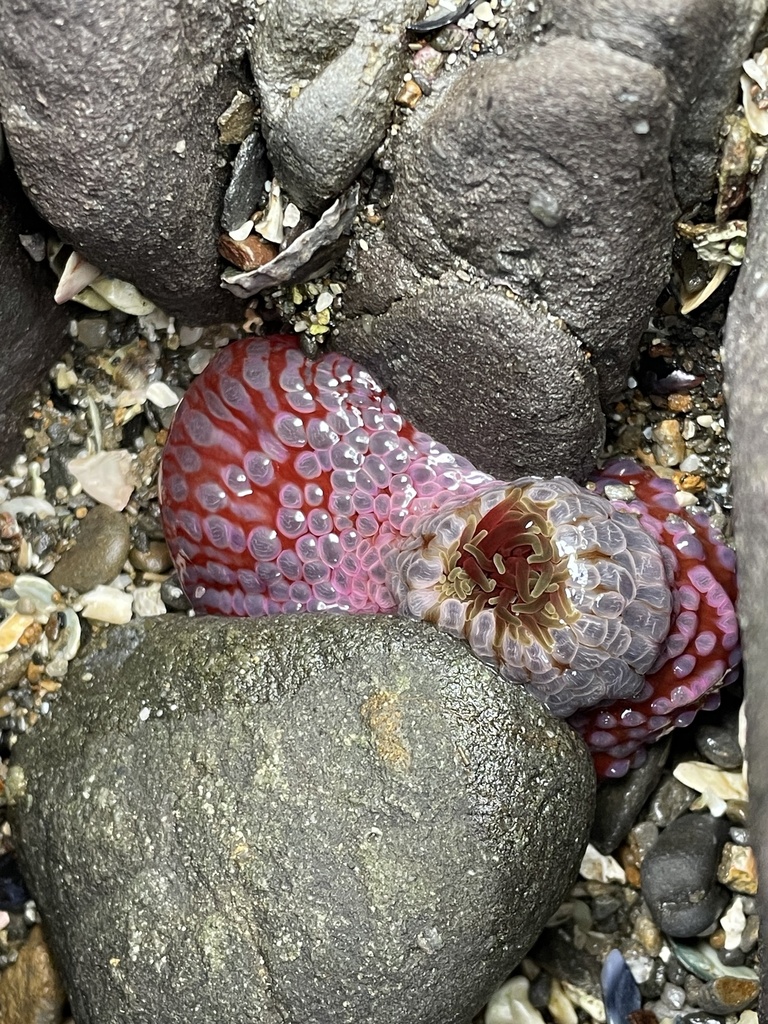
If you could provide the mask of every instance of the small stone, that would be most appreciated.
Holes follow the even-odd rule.
[[[242,271],[254,271],[274,259],[279,251],[278,246],[253,233],[241,241],[233,239],[229,234],[225,233],[219,237],[218,248],[220,255]]]
[[[77,340],[87,348],[96,350],[103,348],[108,344],[109,338],[109,321],[104,317],[97,317],[93,318],[86,318],[77,322]]]
[[[695,791],[684,785],[671,775],[664,780],[651,800],[649,808],[649,820],[661,828],[665,828],[687,810],[695,797]]]
[[[578,1024],[578,1015],[574,1006],[568,998],[559,982],[552,978],[550,996],[546,1004],[546,1007],[552,1017],[555,1024]]]
[[[757,866],[753,848],[726,842],[723,851],[718,869],[718,880],[733,891],[750,895],[756,894],[758,886]]]
[[[114,587],[99,585],[82,595],[82,614],[87,618],[106,623],[118,625],[128,623],[132,617],[132,596]]]
[[[36,925],[31,931],[27,940],[21,948],[16,961],[0,973],[0,1020],[5,1024],[59,1024],[66,1000],[66,996],[50,955],[40,925]]]
[[[604,782],[598,787],[595,818],[590,838],[595,847],[602,853],[609,853],[616,849],[631,829],[641,809],[656,786],[662,773],[668,756],[670,743],[668,739],[652,745],[643,764],[620,780]]]
[[[130,550],[128,556],[131,563],[138,571],[152,573],[160,575],[169,571],[172,565],[171,556],[165,541],[155,541],[146,543],[146,551],[134,546]]]
[[[697,750],[708,761],[720,768],[731,770],[741,768],[743,761],[743,756],[738,737],[738,715],[735,713],[723,716],[718,722],[707,721],[695,727],[694,737]]]
[[[727,822],[707,814],[688,813],[675,821],[663,831],[643,862],[641,872],[643,895],[654,919],[662,930],[673,937],[688,937],[697,935],[716,923],[727,901],[726,891],[717,883],[717,870],[721,848],[728,834]]]
[[[179,403],[181,396],[174,391],[169,385],[162,381],[153,381],[147,388],[146,395],[148,400],[159,409],[166,409],[174,407]]]
[[[135,614],[140,617],[147,617],[165,614],[167,610],[162,600],[160,592],[160,583],[156,583],[143,587],[137,588],[133,594],[133,610]]]
[[[685,443],[681,433],[681,427],[679,421],[674,418],[662,421],[653,428],[652,433],[654,457],[661,466],[671,467],[678,466],[685,457],[686,451]]]
[[[118,511],[122,511],[128,503],[135,487],[132,476],[133,460],[130,452],[122,450],[104,451],[91,455],[81,456],[68,462],[67,468],[81,485],[84,491],[96,500]]]
[[[233,231],[250,219],[263,200],[264,187],[270,173],[264,142],[260,132],[254,130],[241,144],[234,161],[230,182],[224,197],[221,224],[224,231]]]
[[[34,616],[14,611],[0,623],[0,654],[11,651],[17,645],[27,629],[34,623]]]
[[[623,884],[626,880],[625,872],[620,865],[613,857],[601,854],[590,843],[586,850],[579,869],[579,873],[584,879],[603,882],[617,881]]]
[[[68,588],[83,593],[99,585],[111,582],[121,571],[128,555],[130,544],[130,532],[125,516],[104,505],[96,505],[82,521],[72,547],[65,551],[48,576],[48,581],[56,588]]]
[[[760,992],[760,982],[731,977],[722,977],[709,982],[702,987],[699,994],[699,1004],[702,1009],[714,1013],[724,1015],[738,1012],[749,1008],[755,1004]]]
[[[219,127],[219,141],[222,145],[239,144],[253,131],[255,112],[255,105],[252,99],[241,91],[237,91],[229,105],[216,121]]]
[[[756,914],[749,914],[742,935],[739,946],[743,953],[749,953],[756,947],[759,936],[760,924],[760,917]]]
[[[402,85],[395,98],[397,104],[411,108],[414,108],[423,95],[422,88],[412,79],[407,79]]]
[[[191,610],[191,605],[180,585],[175,573],[161,584],[161,597],[166,607],[173,611],[186,612]]]
[[[692,407],[692,399],[690,395],[681,393],[670,395],[667,400],[667,404],[670,411],[677,412],[688,412]]]
[[[663,945],[663,936],[651,918],[642,913],[634,924],[634,933],[641,943],[648,954],[653,957],[659,956]]]
[[[743,906],[743,901],[742,897],[736,897],[719,921],[724,933],[724,950],[729,951],[739,950],[741,939],[746,922]]]
[[[486,1008],[484,1018],[484,1024],[544,1024],[544,1020],[540,1013],[531,1003],[528,996],[529,990],[529,982],[524,976],[515,976],[508,981],[491,996]]]

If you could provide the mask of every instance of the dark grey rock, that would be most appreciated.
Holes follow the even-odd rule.
[[[750,723],[747,754],[750,767],[750,819],[760,876],[768,879],[768,691],[765,674],[768,663],[768,518],[765,513],[768,484],[768,447],[764,427],[768,420],[768,322],[765,315],[768,256],[768,178],[759,178],[754,193],[746,258],[730,303],[725,332],[726,393],[729,407],[729,431],[732,441],[735,531],[739,568],[739,613],[744,653],[747,718]],[[768,921],[768,904],[765,888],[758,895],[763,922]],[[768,1015],[768,983],[764,983],[761,1012]]]
[[[675,209],[668,161],[672,113],[662,72],[598,44],[562,37],[515,60],[504,58],[478,61],[439,92],[403,138],[394,161],[395,189],[385,228],[387,240],[423,272],[437,276],[462,259],[490,280],[501,280],[525,299],[546,301],[550,312],[566,321],[591,357],[605,397],[622,388],[639,339],[667,275]]]
[[[561,474],[583,479],[591,469],[603,439],[604,421],[598,404],[596,375],[573,335],[499,289],[466,283],[447,273],[438,281],[425,281],[417,292],[393,303],[384,315],[362,315],[341,325],[338,347],[363,363],[394,396],[405,415],[419,427],[484,470],[504,480],[531,473],[547,476]],[[391,265],[387,246],[370,254],[369,268],[376,258]],[[392,271],[389,281],[394,287],[397,274]]]
[[[572,936],[562,929],[549,928],[545,931],[532,952],[533,961],[560,981],[565,981],[601,999],[601,988],[600,983],[601,965],[597,958],[585,949],[576,947],[573,943]]]
[[[406,69],[408,52],[404,37],[405,26],[423,12],[424,0],[337,0],[332,4],[319,4],[314,0],[273,0],[264,8],[263,21],[251,45],[252,64],[262,100],[262,127],[275,173],[293,200],[303,209],[317,212],[351,183],[385,135],[392,114],[394,97]]]
[[[595,783],[590,759],[579,738],[522,691],[476,661],[465,646],[423,623],[390,617],[285,615],[256,620],[162,618],[105,631],[73,666],[55,713],[17,743],[10,782],[14,836],[24,871],[46,922],[78,1024],[100,1024],[104,1021],[225,1024],[308,1022],[315,1024],[466,1024],[532,942],[572,880],[586,841]]]
[[[237,6],[207,0],[184,0],[174,5],[161,0],[120,0],[106,5],[98,0],[42,0],[32,6],[16,3],[5,9],[0,45],[0,110],[10,152],[28,196],[63,238],[104,271],[134,283],[142,293],[188,325],[232,318],[242,306],[220,289],[216,239],[227,170],[216,122],[238,89],[245,89],[237,40]]]
[[[265,184],[270,175],[270,170],[266,155],[266,148],[260,132],[254,131],[243,142],[239,148],[232,166],[231,178],[224,197],[221,224],[223,231],[235,230],[244,224],[259,207]]]
[[[686,786],[670,774],[661,784],[650,802],[648,814],[649,820],[660,828],[665,828],[686,811],[696,796],[695,791]]]
[[[671,739],[650,746],[644,763],[619,780],[608,780],[600,784],[597,792],[595,816],[590,841],[601,853],[608,854],[618,847],[635,823],[643,806],[659,782],[667,760]]]
[[[66,550],[47,577],[50,583],[57,588],[69,588],[82,593],[98,585],[110,583],[121,572],[130,548],[130,530],[123,514],[104,505],[97,505],[87,514],[80,527],[73,546]]]
[[[600,42],[662,70],[666,74],[671,98],[676,108],[671,154],[676,196],[685,211],[691,210],[697,202],[709,199],[715,190],[715,175],[721,140],[719,134],[725,115],[732,109],[743,60],[750,56],[752,40],[765,13],[765,0],[729,0],[726,11],[721,0],[652,0],[639,4],[631,0],[552,0],[550,7],[556,25],[568,32]]]
[[[656,923],[665,933],[674,937],[693,937],[713,926],[727,904],[729,894],[717,881],[717,868],[722,847],[728,836],[728,822],[708,814],[688,813],[677,819],[661,833],[656,843],[643,860],[641,874],[643,896]]]
[[[728,770],[740,768],[743,762],[743,757],[738,738],[738,712],[732,712],[724,716],[718,721],[707,721],[697,724],[694,735],[696,747],[700,754],[707,760],[721,768]]]
[[[21,421],[29,399],[48,368],[66,344],[67,311],[54,303],[55,277],[45,264],[34,262],[19,241],[19,233],[33,233],[39,228],[39,220],[27,202],[7,160],[0,160],[0,320],[2,327],[0,347],[0,465],[4,465],[21,450]]]

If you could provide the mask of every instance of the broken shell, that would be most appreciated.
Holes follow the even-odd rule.
[[[723,263],[718,265],[713,276],[705,287],[700,291],[692,295],[685,296],[681,305],[681,312],[684,316],[691,312],[705,302],[717,289],[725,279],[730,271],[731,267],[728,263]]]
[[[218,243],[218,250],[221,256],[240,269],[246,271],[252,271],[268,263],[277,256],[278,252],[277,246],[263,238],[252,235],[240,241],[233,239],[230,234],[221,234]]]
[[[54,295],[54,301],[59,305],[74,298],[101,275],[99,268],[90,263],[78,252],[72,251],[64,267]]]
[[[261,218],[254,223],[254,230],[266,240],[279,245],[284,241],[284,231],[283,210],[279,184],[273,180],[266,209]]]

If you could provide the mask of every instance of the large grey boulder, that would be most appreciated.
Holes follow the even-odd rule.
[[[739,596],[738,607],[744,656],[748,732],[747,741],[750,787],[750,822],[761,878],[768,878],[768,690],[765,685],[768,662],[768,483],[768,445],[765,438],[768,421],[768,236],[768,178],[762,176],[755,187],[746,257],[729,308],[725,333],[725,367],[732,455],[735,535],[739,570]],[[768,903],[765,886],[759,892],[762,927],[768,922]],[[762,1020],[768,1013],[768,980],[763,977]]]
[[[212,0],[114,0],[43,0],[33,5],[13,4],[4,9],[0,48],[0,114],[19,176],[35,206],[61,236],[105,272],[132,281],[142,292],[184,323],[213,322],[231,317],[243,306],[220,288],[216,244],[221,199],[226,179],[225,150],[218,144],[217,121],[239,89],[248,88],[241,73],[242,49],[236,35],[242,15],[236,4],[221,4]]]
[[[48,930],[78,1024],[204,1021],[208,1024],[412,1024],[465,1024],[531,944],[571,882],[590,828],[594,780],[590,759],[579,738],[524,693],[475,660],[465,646],[425,624],[396,618],[304,615],[255,620],[163,618],[105,631],[74,666],[50,719],[18,741],[8,783],[15,842]]]
[[[40,225],[37,217],[24,196],[8,159],[2,159],[2,137],[0,133],[0,321],[2,327],[0,345],[0,467],[4,465],[22,450],[21,421],[30,397],[41,381],[45,372],[66,344],[67,312],[54,304],[55,277],[46,264],[34,262],[19,240],[19,235],[37,231]]]
[[[408,64],[405,27],[424,10],[424,0],[339,0],[318,5],[317,0],[271,0],[264,10],[264,19],[251,43],[252,63],[262,102],[262,127],[277,177],[300,207],[316,211],[347,187],[354,179],[385,135],[393,112],[394,98]]]
[[[699,202],[709,200],[715,188],[715,175],[724,117],[733,107],[742,63],[750,54],[752,41],[766,12],[765,0],[708,0],[647,0],[639,5],[635,0],[552,0],[551,13],[557,28],[584,38],[596,40],[664,71],[676,113],[671,149],[671,156],[676,195],[684,211],[689,211]]]

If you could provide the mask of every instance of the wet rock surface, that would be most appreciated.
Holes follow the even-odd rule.
[[[396,398],[399,406],[409,419],[487,472],[505,480],[529,473],[583,477],[588,473],[603,439],[604,423],[597,396],[597,378],[574,337],[542,315],[536,315],[520,302],[493,288],[480,289],[447,273],[438,281],[426,284],[416,293],[393,303],[388,311],[373,321],[365,316],[343,326],[340,347],[372,372]],[[384,275],[389,253],[386,246],[369,254]]]
[[[468,1021],[537,935],[573,876],[592,814],[592,766],[579,740],[519,689],[505,685],[456,642],[425,625],[387,618],[282,616],[255,621],[163,619],[104,632],[72,673],[55,716],[17,745],[11,783],[14,829],[22,860],[47,922],[78,1024],[114,1019],[180,1021],[286,1020],[462,1023]]]
[[[351,183],[385,135],[392,115],[395,94],[406,67],[407,51],[402,43],[405,26],[423,12],[423,0],[390,0],[383,4],[374,0],[344,0],[320,5],[314,0],[274,0],[265,8],[265,18],[254,38],[251,49],[252,62],[263,105],[263,130],[276,174],[302,208],[317,211]]]
[[[67,312],[53,302],[55,280],[47,266],[33,261],[19,241],[19,235],[39,231],[40,222],[24,197],[7,156],[3,158],[2,137],[0,133],[0,280],[0,318],[3,326],[0,354],[2,369],[0,376],[0,464],[4,464],[20,447],[20,421],[31,394],[51,362],[63,348],[66,340]]]
[[[765,443],[764,425],[768,420],[768,392],[764,386],[768,375],[768,328],[765,317],[766,269],[768,258],[768,180],[764,176],[754,191],[750,237],[746,258],[731,303],[725,335],[726,393],[729,401],[733,456],[735,535],[740,568],[740,613],[744,650],[748,729],[748,746],[755,841],[761,874],[768,878],[768,747],[763,726],[768,720],[768,693],[765,686],[765,667],[768,663],[768,602],[765,597],[768,574],[768,519],[765,514],[768,485],[768,447]],[[768,987],[764,981],[762,997],[763,1013],[768,1012]],[[760,898],[763,921],[768,920],[764,894]]]
[[[690,211],[696,203],[708,199],[713,192],[722,121],[729,110],[737,87],[741,63],[765,13],[764,0],[736,0],[729,4],[726,18],[720,0],[654,0],[638,5],[628,0],[554,0],[553,19],[558,27],[583,38],[595,40],[664,71],[675,110],[671,155],[676,196],[683,211]]]
[[[663,74],[643,63],[577,39],[559,39],[515,59],[480,60],[443,89],[394,157],[394,195],[385,226],[385,237],[423,273],[439,275],[460,259],[488,280],[502,282],[527,300],[544,300],[551,313],[562,318],[591,354],[605,398],[622,387],[640,333],[666,277],[674,212],[668,157],[671,115]],[[367,287],[376,291],[377,281],[369,277]]]
[[[172,7],[160,0],[105,4],[73,2],[14,6],[6,12],[0,48],[0,109],[10,151],[28,196],[59,234],[105,272],[131,281],[141,292],[186,323],[213,322],[229,317],[238,306],[219,286],[216,241],[226,162],[217,140],[217,119],[243,83],[236,34],[235,9],[205,0],[187,0]]]

